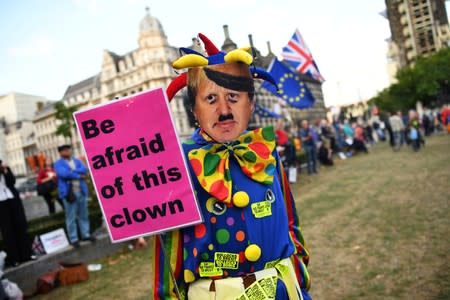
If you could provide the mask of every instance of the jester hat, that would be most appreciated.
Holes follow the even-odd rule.
[[[253,78],[266,80],[277,87],[276,82],[270,74],[264,70],[256,67],[252,65],[253,61],[253,57],[249,52],[251,48],[249,47],[236,49],[226,53],[220,50],[203,34],[199,33],[198,35],[205,47],[206,52],[208,56],[205,56],[189,48],[181,48],[179,49],[186,54],[174,61],[172,65],[174,69],[183,69],[197,67],[204,67],[214,65],[229,63],[235,63],[239,62],[248,65]],[[166,92],[168,96],[169,101],[171,101],[177,92],[181,90],[182,88],[187,86],[187,72],[182,73],[171,82],[167,88]]]

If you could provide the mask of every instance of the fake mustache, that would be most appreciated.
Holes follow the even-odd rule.
[[[231,114],[224,115],[220,115],[218,121],[221,122],[228,120],[234,120],[234,118],[232,114],[230,113]]]

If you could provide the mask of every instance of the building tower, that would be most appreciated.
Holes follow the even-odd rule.
[[[395,76],[397,70],[410,65],[420,56],[426,56],[450,45],[450,30],[444,0],[385,0],[386,6],[386,16],[389,22],[391,31],[391,37],[389,41],[388,60],[391,77]]]

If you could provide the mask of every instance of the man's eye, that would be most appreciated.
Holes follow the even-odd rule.
[[[216,99],[216,95],[211,94],[210,96],[209,94],[206,98],[207,102],[210,103],[214,103]]]
[[[229,93],[228,96],[229,100],[233,102],[234,102],[238,101],[239,95],[236,93]]]

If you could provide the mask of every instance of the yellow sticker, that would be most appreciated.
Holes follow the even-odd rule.
[[[236,297],[236,300],[248,300],[248,297],[244,294],[240,295],[237,299]]]
[[[225,252],[216,252],[214,256],[214,261],[215,265],[217,268],[226,269],[238,269],[239,263],[239,255],[237,254]]]
[[[274,299],[276,295],[277,276],[271,276],[273,277],[268,277],[258,280],[258,282],[264,291],[267,296],[272,299]]]
[[[207,277],[222,276],[223,274],[223,270],[219,268],[216,267],[214,262],[201,262],[199,266],[199,271],[200,277]]]
[[[282,264],[278,264],[275,266],[278,271],[279,271],[282,276],[283,277],[287,276],[289,272],[289,268],[286,266]]]
[[[254,214],[255,218],[261,218],[272,215],[271,204],[269,201],[264,201],[260,202],[254,203],[251,205],[253,216]]]
[[[255,282],[245,290],[245,294],[248,298],[250,300],[263,300],[270,299],[265,293],[263,289],[258,282]]]
[[[277,276],[271,276],[269,277],[265,277],[260,279],[256,281],[246,288],[244,292],[235,299],[237,300],[266,300],[275,299],[276,294],[277,280]]]
[[[267,269],[272,268],[276,266],[280,260],[279,259],[277,260],[271,261],[266,263],[264,269]]]

